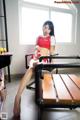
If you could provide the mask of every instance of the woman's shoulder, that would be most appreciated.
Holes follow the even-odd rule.
[[[50,38],[50,36],[49,36],[39,35],[38,38],[43,38],[41,39]]]
[[[51,38],[52,39],[54,39],[56,37],[52,35]]]
[[[46,37],[42,35],[40,35],[36,38],[39,39],[46,39],[44,38],[54,40],[55,38],[55,36],[46,36]]]
[[[43,38],[43,35],[39,35],[38,38]]]
[[[40,34],[37,38],[37,40],[38,40],[45,38],[41,35]]]

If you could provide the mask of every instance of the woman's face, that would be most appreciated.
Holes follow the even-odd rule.
[[[49,25],[44,25],[43,28],[43,34],[44,36],[49,35],[49,33],[52,31],[49,29]]]

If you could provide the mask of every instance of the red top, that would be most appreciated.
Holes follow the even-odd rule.
[[[39,45],[37,46],[45,48],[50,49],[50,36],[45,37],[41,36],[39,36],[37,40],[36,45]],[[39,59],[39,58],[41,55],[39,50],[35,51],[37,52],[31,57],[34,59]],[[48,61],[46,60],[48,59],[43,59],[44,62]]]
[[[37,40],[37,43],[36,44],[40,47],[41,47],[45,48],[50,49],[50,36],[45,37],[41,36],[39,36]]]

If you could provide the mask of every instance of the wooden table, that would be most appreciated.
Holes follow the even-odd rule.
[[[76,105],[80,104],[80,77],[79,79],[76,75],[72,74],[51,74],[53,75],[49,74],[44,74],[44,79],[42,81],[42,92],[43,90],[42,95],[44,103],[45,104],[60,105],[64,105],[65,108],[65,105],[71,105],[69,106],[74,105],[76,104]]]
[[[73,74],[52,74],[49,72],[43,72],[46,70],[52,67],[53,69],[58,68],[72,68],[76,67],[79,68],[80,66],[80,64],[40,64],[36,66],[35,71],[35,80],[36,84],[35,97],[36,104],[37,104],[39,109],[38,120],[41,120],[41,111],[42,113],[43,109],[48,108],[66,108],[73,109],[77,107],[80,107],[80,78]]]
[[[12,54],[8,52],[1,54],[0,55],[0,69],[10,65],[11,61],[11,58]]]

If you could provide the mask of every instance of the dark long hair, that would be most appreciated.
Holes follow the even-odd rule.
[[[48,25],[50,30],[51,30],[50,35],[50,36],[54,36],[54,26],[52,22],[48,20],[49,21],[46,21],[43,25],[43,26]]]

